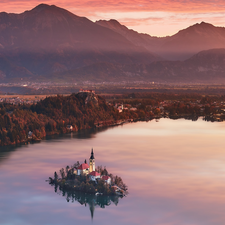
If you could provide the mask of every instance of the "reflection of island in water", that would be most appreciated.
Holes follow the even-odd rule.
[[[120,201],[118,200],[123,198],[123,196],[115,195],[108,195],[110,196],[103,195],[99,195],[86,193],[82,192],[71,191],[59,190],[61,189],[60,186],[58,191],[58,185],[55,184],[55,192],[58,193],[59,193],[66,198],[67,202],[73,202],[77,201],[78,202],[86,207],[88,204],[91,213],[91,217],[93,220],[94,214],[94,212],[96,207],[105,208],[105,206],[108,206],[112,204],[110,203],[114,203],[116,206],[119,202]]]
[[[121,177],[115,176],[107,171],[106,167],[98,166],[96,169],[95,163],[95,159],[93,150],[92,148],[91,154],[88,166],[86,159],[84,163],[80,164],[78,160],[73,166],[67,166],[65,169],[63,168],[60,169],[60,177],[55,170],[53,178],[49,177],[49,184],[55,187],[55,192],[58,193],[58,188],[60,193],[64,196],[66,196],[67,201],[77,201],[81,204],[88,204],[90,209],[92,218],[94,213],[95,206],[99,206],[102,208],[111,204],[111,202],[118,204],[119,199],[128,194],[128,189],[126,185],[123,181]]]

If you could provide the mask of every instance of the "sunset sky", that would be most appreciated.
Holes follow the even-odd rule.
[[[211,23],[216,26],[225,26],[225,0],[161,0],[157,1],[149,0],[119,0],[121,1],[113,0],[66,0],[56,1],[50,0],[45,2],[36,0],[0,0],[0,11],[20,13],[33,8],[40,3],[44,3],[61,7],[66,9],[77,15],[86,17],[93,21],[101,19],[115,19],[129,28],[142,33],[147,33],[153,36],[163,36],[172,35],[178,32],[178,31],[196,23],[205,22]]]

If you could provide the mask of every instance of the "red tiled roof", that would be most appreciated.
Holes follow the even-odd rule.
[[[102,176],[103,181],[104,180],[107,180],[111,177],[107,176]]]
[[[95,171],[91,171],[93,172],[89,173],[89,175],[94,176],[99,176],[101,175],[97,172]]]
[[[78,168],[80,170],[88,169],[89,167],[89,165],[85,163],[81,164]]]

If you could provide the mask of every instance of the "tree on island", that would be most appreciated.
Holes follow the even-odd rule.
[[[55,183],[58,179],[58,175],[56,171],[55,170],[54,177],[54,178]]]

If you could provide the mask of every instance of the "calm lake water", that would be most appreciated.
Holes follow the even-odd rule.
[[[206,122],[200,119],[194,122],[182,119],[176,120],[162,119],[158,122],[155,121],[132,123],[112,128],[96,133],[87,132],[79,134],[68,135],[48,140],[44,140],[40,143],[19,147],[1,147],[0,158],[0,225],[24,225],[89,224],[122,224],[175,225],[225,225],[225,123],[216,123]],[[49,176],[53,177],[54,172],[68,165],[73,165],[77,160],[81,162],[89,158],[92,146],[95,154],[96,165],[106,166],[109,172],[121,176],[129,189],[129,196],[113,201],[108,199],[103,209],[97,205],[84,204],[86,196],[82,197],[80,201],[69,201],[60,193],[55,193],[54,188],[45,181]],[[91,216],[91,206],[93,214],[93,220]]]

